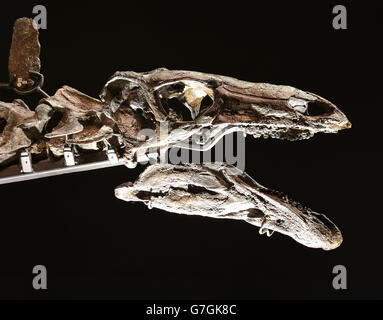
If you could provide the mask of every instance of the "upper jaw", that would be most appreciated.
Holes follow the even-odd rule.
[[[270,137],[279,139],[294,140],[307,139],[318,133],[334,133],[343,129],[350,128],[351,124],[343,113],[332,103],[318,95],[300,90],[290,86],[276,85],[264,83],[251,83],[224,76],[187,71],[171,70],[160,68],[147,73],[124,72],[118,72],[109,79],[101,93],[101,99],[105,106],[104,110],[112,118],[118,118],[120,106],[131,106],[133,116],[138,111],[150,122],[155,126],[164,121],[168,123],[171,143],[181,142],[185,138],[185,134],[177,136],[180,131],[190,131],[190,136],[197,131],[196,127],[210,129],[212,134],[218,133],[222,135],[236,130],[242,131],[255,137]],[[186,119],[184,114],[177,113],[169,104],[169,100],[178,100],[180,107],[184,106],[185,112],[191,112],[191,118]],[[207,107],[201,103],[203,95],[211,99],[211,104]]]
[[[347,118],[334,104],[319,96],[296,89],[291,96],[286,95],[283,99],[279,98],[261,98],[245,94],[238,94],[234,96],[231,92],[226,96],[225,103],[222,104],[221,110],[213,122],[214,125],[223,125],[227,124],[236,125],[248,134],[258,137],[262,136],[290,140],[298,140],[310,138],[317,133],[335,133],[343,129],[350,128],[351,124]],[[289,90],[284,86],[279,86],[281,90]]]

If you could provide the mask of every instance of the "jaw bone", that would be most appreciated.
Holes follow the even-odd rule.
[[[143,172],[135,183],[123,184],[115,189],[115,196],[121,200],[144,202],[149,208],[153,207],[172,212],[191,215],[198,215],[216,218],[226,218],[242,220],[259,227],[260,234],[266,233],[269,237],[275,231],[289,236],[298,242],[308,247],[330,250],[339,246],[342,241],[342,236],[338,228],[324,215],[316,213],[289,199],[283,194],[263,187],[246,174],[231,166],[222,163],[201,165],[191,164],[180,165],[158,164],[150,166]]]

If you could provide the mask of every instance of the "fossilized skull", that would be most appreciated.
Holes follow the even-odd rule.
[[[332,103],[316,95],[288,86],[246,82],[223,76],[187,71],[174,71],[161,68],[147,73],[125,72],[116,72],[106,84],[101,94],[101,99],[105,106],[104,112],[115,121],[126,142],[126,158],[135,161],[135,153],[141,148],[148,148],[158,144],[171,146],[186,140],[193,135],[197,135],[203,129],[209,129],[210,137],[205,146],[199,142],[203,151],[212,147],[222,135],[235,131],[242,131],[255,137],[269,137],[281,139],[294,140],[310,138],[317,132],[333,133],[351,126],[345,115]],[[170,135],[165,139],[143,142],[138,134],[144,127],[158,130],[161,123],[168,123]]]
[[[234,131],[240,131],[258,137],[294,140],[310,138],[317,132],[333,133],[351,126],[345,115],[332,103],[314,94],[302,91],[289,86],[280,86],[262,83],[250,83],[227,77],[187,71],[172,71],[161,68],[148,73],[118,72],[106,83],[101,95],[105,113],[116,122],[126,144],[125,154],[128,165],[134,164],[136,154],[139,150],[151,148],[155,146],[169,147],[183,145],[192,136],[199,136],[202,129],[209,129],[211,141],[200,142],[202,151],[210,148],[224,135]],[[150,207],[155,207],[173,212],[188,214],[196,214],[211,217],[241,219],[260,227],[260,232],[270,235],[275,231],[288,235],[306,246],[328,250],[336,248],[343,240],[338,228],[324,216],[302,206],[280,193],[261,186],[244,173],[230,166],[221,164],[193,164],[175,165],[162,163],[148,167],[135,184],[131,183],[118,187],[115,193],[118,198],[128,201],[143,201]],[[141,140],[139,132],[145,128],[154,128],[159,139]],[[165,122],[169,128],[169,135],[163,138],[158,129]]]

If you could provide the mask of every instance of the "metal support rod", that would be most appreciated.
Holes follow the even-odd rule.
[[[71,166],[43,171],[35,171],[31,173],[24,173],[8,177],[0,178],[0,185],[5,184],[24,181],[54,176],[71,173],[80,172],[99,169],[124,165],[125,163],[124,159],[120,158],[117,162],[112,162],[108,160],[91,163]]]

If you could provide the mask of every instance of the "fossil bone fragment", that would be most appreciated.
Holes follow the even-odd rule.
[[[62,117],[59,123],[52,131],[45,134],[45,138],[54,140],[48,144],[54,155],[62,156],[65,144],[75,145],[87,150],[99,150],[97,142],[108,140],[113,136],[114,132],[113,128],[114,122],[104,116],[101,101],[88,96],[75,89],[68,86],[65,86],[56,92],[54,96],[44,99],[45,102],[52,106],[55,112],[61,113]],[[65,143],[61,142],[60,138],[65,139]]]
[[[38,40],[38,29],[36,24],[31,18],[20,18],[15,21],[11,47],[10,52],[8,68],[9,68],[9,76],[10,82],[17,87],[22,89],[30,87],[34,85],[34,81],[30,78],[30,72],[40,72],[40,61],[39,57],[40,53],[40,44]]]
[[[31,141],[26,132],[30,129],[34,128],[41,133],[45,125],[50,118],[49,114],[52,108],[44,104],[40,104],[35,111],[31,111],[28,107],[22,100],[16,99],[12,103],[0,102],[0,118],[4,119],[6,123],[3,130],[0,134],[0,154],[4,154],[13,153],[23,148],[31,146]]]
[[[54,109],[63,113],[63,117],[58,126],[54,128],[52,132],[46,134],[45,138],[52,138],[80,133],[85,128],[79,121],[85,121],[94,116],[99,116],[102,110],[102,106],[99,100],[92,98],[69,86],[65,86],[58,90],[55,95],[45,99],[46,103],[50,104]]]
[[[339,246],[342,241],[342,236],[338,228],[324,215],[316,213],[289,199],[283,194],[263,187],[246,174],[229,165],[216,163],[202,165],[190,164],[180,165],[160,164],[149,166],[140,176],[134,184],[130,183],[124,184],[115,189],[115,195],[120,199],[127,201],[140,201],[145,203],[149,208],[153,207],[172,212],[191,215],[199,215],[216,218],[226,218],[243,220],[260,228],[260,234],[266,233],[270,237],[274,231],[287,235],[305,246],[330,250]]]

